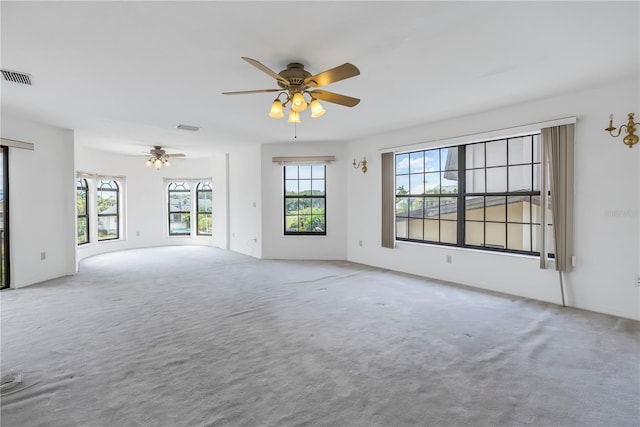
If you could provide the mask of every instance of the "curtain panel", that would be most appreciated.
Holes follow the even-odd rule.
[[[395,197],[395,190],[394,185],[395,181],[394,172],[394,153],[381,153],[382,181],[382,217],[381,240],[381,246],[387,248],[395,248],[395,235],[394,231],[395,227],[394,221]]]
[[[549,181],[548,186],[543,186],[544,196],[550,188],[554,239],[555,269],[560,272],[568,272],[572,270],[573,242],[573,197],[574,175],[574,124],[558,126],[541,129],[542,145],[545,163],[548,168]],[[544,243],[541,252],[541,267],[547,256]],[[543,180],[546,180],[546,172],[543,170]],[[546,224],[542,222],[543,230]]]

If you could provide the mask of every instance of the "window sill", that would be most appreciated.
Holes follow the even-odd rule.
[[[446,245],[431,244],[396,240],[395,245],[414,247],[426,247],[439,249],[444,251],[449,250],[487,255],[491,255],[506,256],[518,258],[537,260],[539,259],[539,255],[534,255],[506,252],[495,251],[480,249],[461,247],[453,245],[450,246]],[[555,263],[555,259],[549,257],[546,262]]]

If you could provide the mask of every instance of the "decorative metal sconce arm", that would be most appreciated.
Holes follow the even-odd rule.
[[[367,161],[365,156],[362,160],[356,163],[355,157],[353,161],[353,167],[356,169],[360,169],[361,167],[362,172],[365,173],[367,172]]]
[[[290,100],[290,95],[283,91],[278,94],[277,99],[280,100],[280,98],[283,94],[285,97],[285,98],[284,102],[281,101],[284,108],[287,104],[288,104]]]
[[[628,123],[625,125],[621,125],[617,133],[613,132],[617,129],[613,125],[613,114],[610,115],[609,120],[609,127],[604,130],[608,131],[612,137],[618,137],[622,133],[623,129],[626,130],[626,135],[623,139],[624,144],[631,148],[639,141],[639,137],[635,134],[636,130],[636,126],[640,126],[640,123],[634,123],[634,113],[628,113]]]

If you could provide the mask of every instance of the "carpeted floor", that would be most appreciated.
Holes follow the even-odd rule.
[[[22,289],[1,291],[2,427],[53,426],[422,426],[640,426],[640,322],[484,292],[345,262],[259,260],[210,247],[166,247],[105,254],[82,261],[79,274]]]

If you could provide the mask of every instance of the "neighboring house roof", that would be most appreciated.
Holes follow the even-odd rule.
[[[403,221],[409,218],[425,218],[454,213],[457,211],[457,203],[450,203],[432,207],[424,207],[417,209],[410,210],[407,214],[408,218],[403,216],[398,218],[399,221]],[[481,197],[473,198],[467,201],[466,206],[467,210],[472,210],[481,209],[485,207],[504,205],[499,197],[492,197]],[[509,196],[509,203],[527,202],[531,201],[532,205],[540,206],[540,196],[518,195],[514,196]]]
[[[102,211],[101,210],[100,215],[115,215],[118,213],[117,210],[117,205],[114,205]]]

